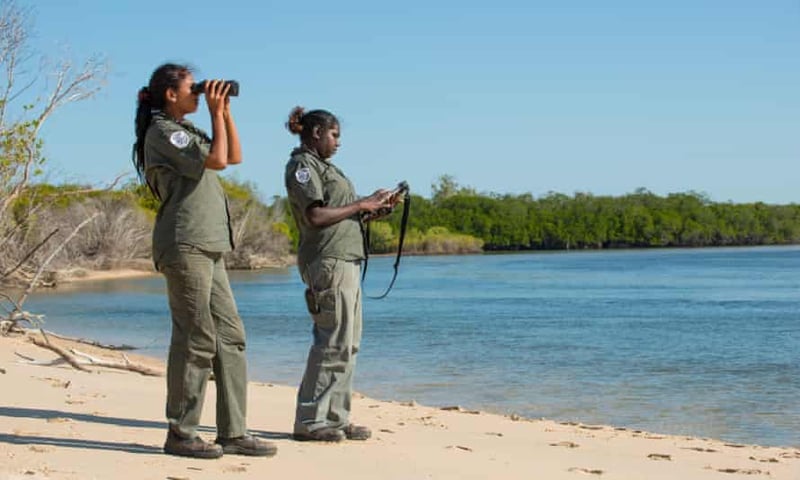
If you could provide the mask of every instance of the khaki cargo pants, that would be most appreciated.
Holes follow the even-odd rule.
[[[360,271],[360,261],[348,261],[332,258],[320,258],[306,266],[301,266],[301,275],[308,288],[306,299],[313,321],[313,344],[309,352],[306,369],[298,392],[294,432],[302,434],[326,427],[340,428],[348,425],[351,405],[353,375],[362,332],[362,321]]]
[[[190,246],[182,245],[159,260],[158,268],[166,277],[172,321],[172,331],[167,370],[167,397],[166,414],[171,430],[183,437],[194,438],[199,423],[209,374],[213,371],[216,384],[216,418],[218,438],[233,438],[246,434],[246,391],[247,387],[244,328],[235,303],[221,253],[204,251]]]

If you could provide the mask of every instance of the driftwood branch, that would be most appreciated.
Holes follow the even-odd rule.
[[[26,322],[33,326],[36,326],[43,321],[43,315],[35,315],[23,310],[22,309],[20,304],[7,294],[0,292],[0,299],[5,299],[13,308],[9,309],[4,306],[3,307],[6,311],[6,318],[0,318],[0,335],[5,335],[15,330],[20,322]]]
[[[37,360],[33,358],[15,351],[14,353],[19,357],[24,360],[24,362],[20,362],[28,365],[45,366],[56,366],[61,365],[67,363],[63,358],[59,357],[55,359],[46,361],[42,360]]]
[[[41,340],[32,336],[28,336],[29,340],[37,346],[50,350],[56,353],[74,368],[81,371],[90,372],[90,370],[84,367],[73,355],[62,348],[49,342],[50,341]]]
[[[34,358],[30,357],[15,351],[15,354],[21,358],[29,362],[34,362],[35,360]]]
[[[19,353],[15,352],[18,356],[26,361],[23,363],[40,366],[52,366],[59,365],[66,362],[80,371],[89,372],[93,371],[85,367],[91,366],[136,372],[146,376],[163,376],[164,372],[162,370],[131,361],[128,357],[123,354],[123,362],[115,361],[96,357],[72,348],[68,351],[61,347],[50,342],[47,337],[43,340],[31,335],[27,338],[37,346],[50,350],[58,354],[60,358],[49,361],[37,361],[32,358]],[[44,330],[39,330],[44,335]]]
[[[153,368],[131,362],[127,357],[123,355],[125,362],[115,362],[91,356],[76,349],[71,349],[70,351],[77,356],[86,359],[90,365],[108,368],[125,370],[139,373],[143,375],[152,376],[163,376],[163,372]]]
[[[109,350],[120,351],[127,351],[136,350],[136,347],[126,344],[118,345],[104,344],[94,340],[66,336],[55,333],[51,331],[46,331],[49,336],[68,341],[84,344]]]

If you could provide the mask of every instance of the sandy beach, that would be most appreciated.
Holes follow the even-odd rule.
[[[48,366],[35,364],[58,359],[57,354],[34,345],[22,337],[1,337],[0,342],[0,382],[3,392],[0,406],[0,479],[153,479],[192,480],[230,478],[426,479],[570,479],[590,477],[614,479],[704,479],[741,478],[800,479],[800,448],[772,448],[727,443],[711,439],[672,436],[599,425],[567,424],[546,420],[529,420],[450,408],[433,408],[420,405],[378,401],[358,395],[354,402],[354,420],[373,428],[374,437],[366,442],[346,442],[334,445],[294,442],[289,436],[293,415],[295,387],[250,382],[248,425],[253,434],[277,442],[279,450],[274,458],[252,458],[230,455],[217,460],[194,460],[167,456],[160,452],[165,434],[164,410],[165,382],[163,378],[90,366],[91,372],[81,372],[65,364]],[[122,353],[52,338],[53,343],[99,358],[121,362]],[[214,439],[214,390],[211,382],[204,413],[202,435]],[[159,369],[164,367],[159,360],[129,354],[131,360]]]

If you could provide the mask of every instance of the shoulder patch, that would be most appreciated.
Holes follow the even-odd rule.
[[[301,184],[305,184],[309,181],[311,176],[310,171],[308,167],[303,167],[296,170],[295,175],[296,180]]]
[[[188,134],[183,130],[179,130],[172,133],[169,138],[170,143],[176,147],[182,149],[188,146],[190,142],[190,138]]]

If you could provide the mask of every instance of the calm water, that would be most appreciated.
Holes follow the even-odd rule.
[[[736,442],[800,446],[800,247],[770,248],[624,251],[404,258],[394,291],[385,300],[365,300],[365,330],[356,378],[356,389],[370,396],[442,406],[456,404],[495,412],[632,427],[658,432],[714,437]],[[161,277],[80,285],[79,289],[37,294],[27,302],[28,310],[47,313],[47,328],[67,334],[139,346],[144,353],[165,357],[169,335],[169,316]],[[294,268],[269,272],[232,275],[233,286],[247,330],[251,379],[297,385],[304,367],[311,327],[301,296],[303,287]],[[365,293],[375,295],[388,283],[393,258],[375,258],[371,259]]]

